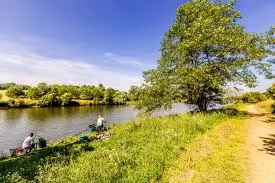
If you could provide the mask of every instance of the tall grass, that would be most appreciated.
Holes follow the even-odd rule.
[[[34,166],[33,171],[31,175],[23,171],[26,167],[22,164],[4,163],[0,161],[0,165],[5,171],[0,180],[4,181],[10,181],[15,178],[22,181],[57,182],[140,182],[157,181],[161,180],[164,171],[187,147],[190,142],[197,136],[204,133],[217,124],[230,117],[223,113],[208,113],[206,114],[187,114],[169,117],[140,119],[129,123],[113,126],[111,130],[113,136],[109,139],[102,141],[88,142],[84,145],[80,143],[73,144],[77,140],[74,138],[73,142],[69,139],[61,145],[57,144],[54,146],[66,146],[66,144],[72,144],[67,152],[52,151],[54,155],[49,154],[33,161],[29,166]],[[14,175],[7,174],[13,171]],[[90,147],[87,151],[85,147]],[[48,148],[55,148],[53,146]]]
[[[263,112],[272,112],[273,109],[271,107],[274,102],[275,101],[270,99],[265,101],[264,101],[257,104],[257,105],[262,111]]]

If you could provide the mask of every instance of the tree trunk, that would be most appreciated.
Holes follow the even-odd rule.
[[[207,102],[203,101],[201,101],[197,104],[199,111],[204,112],[202,111],[207,111],[207,106],[208,108]]]

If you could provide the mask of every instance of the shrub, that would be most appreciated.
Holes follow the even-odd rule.
[[[249,93],[245,93],[241,98],[242,101],[246,103],[255,103],[260,102],[266,100],[267,100],[267,99],[266,95],[263,94],[259,92],[247,92]]]
[[[59,103],[58,99],[55,94],[46,94],[48,95],[44,95],[38,102],[37,105],[41,107],[54,106],[59,105]]]
[[[6,95],[9,97],[14,98],[24,95],[24,92],[22,88],[18,85],[14,85],[14,86],[9,87],[6,92]]]
[[[71,93],[65,93],[60,97],[61,101],[61,105],[64,106],[70,104],[71,100],[72,102],[73,96]]]
[[[271,87],[266,91],[266,95],[268,98],[275,99],[275,83],[273,83],[272,87]]]

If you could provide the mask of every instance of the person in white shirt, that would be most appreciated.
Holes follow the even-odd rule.
[[[100,130],[100,132],[103,128],[103,123],[106,121],[104,119],[100,114],[99,117],[97,121],[97,128],[96,126],[97,130]]]
[[[29,152],[33,149],[35,145],[34,140],[34,136],[33,138],[34,134],[33,133],[29,133],[31,134],[27,137],[25,139],[22,146],[24,150],[28,153]]]

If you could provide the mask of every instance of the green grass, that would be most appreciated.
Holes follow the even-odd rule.
[[[217,113],[213,112],[204,114],[186,114],[160,118],[142,119],[124,124],[114,126],[109,130],[114,134],[109,140],[83,143],[78,143],[78,137],[69,138],[59,142],[47,148],[35,152],[31,155],[14,158],[10,158],[0,161],[0,170],[1,174],[0,182],[36,181],[41,182],[146,182],[150,181],[154,182],[162,180],[164,174],[171,165],[171,163],[175,162],[183,152],[185,152],[191,142],[199,136],[205,133],[217,125],[233,117],[221,112]]]
[[[220,183],[240,183],[245,182],[246,175],[245,171],[247,163],[245,160],[245,143],[244,139],[245,133],[245,124],[243,119],[234,118],[236,119],[231,119],[217,126],[212,130],[208,132],[204,135],[199,137],[190,145],[186,151],[181,154],[179,159],[172,163],[172,164],[165,173],[161,182],[178,182],[199,183],[203,182]]]

